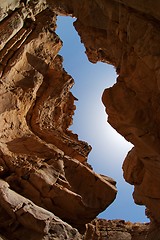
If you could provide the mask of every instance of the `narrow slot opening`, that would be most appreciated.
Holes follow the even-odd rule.
[[[74,19],[70,17],[63,17],[58,16],[56,32],[63,41],[63,46],[60,52],[64,59],[63,65],[66,71],[72,76],[75,81],[75,84],[72,90],[73,95],[80,100],[76,104],[76,109],[73,124],[70,129],[79,135],[79,139],[86,141],[92,146],[92,152],[89,154],[88,163],[92,165],[94,171],[100,174],[106,175],[111,177],[117,181],[117,186],[118,192],[116,200],[102,213],[98,216],[101,218],[110,219],[121,219],[133,222],[149,222],[145,215],[145,207],[136,205],[132,199],[133,186],[130,185],[123,180],[122,164],[127,153],[132,148],[132,144],[128,142],[111,127],[107,122],[107,116],[103,105],[101,99],[102,94],[105,88],[111,87],[116,81],[116,72],[113,66],[102,63],[93,64],[88,61],[83,44],[80,43],[80,39],[76,31],[73,26]]]

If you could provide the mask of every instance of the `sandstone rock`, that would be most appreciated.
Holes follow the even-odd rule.
[[[108,115],[108,122],[123,136],[134,145],[134,148],[126,158],[123,167],[125,179],[135,186],[134,197],[135,203],[146,205],[155,221],[160,221],[160,215],[158,210],[160,206],[159,187],[159,156],[160,152],[159,143],[159,68],[160,70],[159,49],[160,36],[159,27],[159,12],[160,6],[158,1],[153,2],[149,0],[147,2],[141,1],[133,1],[129,2],[125,0],[93,1],[87,1],[83,0],[80,5],[77,1],[69,2],[65,0],[59,2],[55,1],[53,5],[59,12],[62,9],[62,12],[77,17],[75,24],[74,24],[86,48],[87,55],[90,61],[95,62],[100,61],[107,62],[115,66],[118,75],[117,82],[114,86],[104,91],[102,98],[104,104]]]
[[[58,239],[81,239],[81,238],[76,229],[72,229],[72,227],[62,221],[52,213],[44,209],[37,206],[32,202],[16,193],[10,189],[8,184],[4,181],[0,179],[0,193],[1,197],[0,202],[1,209],[7,213],[3,220],[0,224],[9,234],[9,239],[56,239],[58,235]],[[8,230],[8,223],[11,226]],[[25,231],[28,230],[28,232]]]
[[[87,225],[87,229],[83,239],[88,240],[92,239],[97,240],[106,240],[104,239],[113,240],[117,239],[120,240],[136,240],[151,239],[148,236],[149,228],[149,224],[136,223],[126,222],[122,220],[107,220],[109,221],[102,219],[96,219]],[[153,230],[154,234],[156,234],[155,230],[154,232]]]
[[[96,217],[102,211],[112,203],[116,196],[115,180],[97,174],[91,169],[87,163],[87,157],[92,147],[85,142],[79,140],[77,135],[68,130],[69,127],[72,123],[72,117],[75,109],[74,102],[76,99],[70,91],[74,81],[65,71],[62,66],[62,57],[57,54],[63,44],[55,33],[56,23],[56,16],[54,9],[48,8],[46,1],[7,1],[1,5],[2,9],[1,16],[3,20],[0,24],[1,33],[0,40],[0,69],[1,73],[0,92],[0,125],[1,129],[0,138],[0,210],[1,214],[0,229],[0,233],[9,239],[81,239],[81,235],[72,227],[76,227],[80,230],[85,230],[85,225]]]
[[[30,1],[9,0],[1,1],[0,10],[0,74],[1,78],[0,85],[0,125],[1,129],[0,138],[0,214],[0,228],[1,238],[16,239],[101,239],[148,240],[159,239],[159,231],[160,213],[156,210],[160,209],[159,176],[160,149],[159,144],[159,108],[160,70],[159,49],[160,35],[159,31],[160,7],[159,1],[151,1],[101,0],[82,0],[81,2],[73,0],[52,0]],[[55,33],[56,23],[56,14],[70,15],[78,18],[74,24],[86,48],[86,54],[91,62],[102,61],[114,65],[118,74],[117,83],[112,87],[104,91],[102,99],[108,114],[108,122],[122,135],[129,141],[133,143],[134,147],[127,155],[123,165],[124,177],[129,183],[135,185],[134,199],[137,204],[142,204],[147,206],[148,215],[152,221],[152,225],[127,223],[118,220],[114,221],[97,220],[91,221],[113,201],[116,195],[115,180],[94,173],[87,163],[87,157],[92,147],[86,143],[79,140],[77,135],[67,130],[72,123],[72,116],[75,109],[74,102],[75,98],[70,92],[73,82],[72,77],[67,74],[62,66],[62,58],[58,55],[62,42]],[[72,226],[84,231],[86,222],[86,232],[83,237]]]

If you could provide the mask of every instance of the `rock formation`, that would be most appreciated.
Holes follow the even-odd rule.
[[[89,167],[86,162],[88,153],[92,149],[87,143],[78,140],[77,135],[67,130],[72,122],[72,117],[75,108],[74,103],[75,99],[70,90],[73,84],[73,79],[62,69],[62,58],[57,55],[61,47],[62,43],[55,33],[56,21],[56,14],[47,7],[44,3],[30,1],[26,6],[22,2],[15,6],[10,5],[3,7],[5,13],[1,13],[1,37],[0,35],[1,50],[0,54],[1,60],[1,84],[0,88],[1,94],[1,135],[0,178],[1,176],[0,189],[1,194],[0,205],[2,214],[1,229],[6,232],[15,239],[36,239],[40,239],[44,233],[49,239],[54,237],[54,231],[60,239],[76,239],[78,232],[75,230],[68,232],[73,227],[63,224],[62,220],[81,230],[85,225],[96,217],[98,213],[102,211],[115,199],[116,193],[115,183],[112,179],[96,174]],[[31,236],[24,234],[27,229],[35,231],[35,235],[31,232]],[[61,228],[63,228],[62,237],[58,235]],[[62,219],[58,223],[57,216]],[[6,11],[10,13],[5,16]]]
[[[91,240],[89,239],[98,240],[125,240],[135,240],[154,239],[158,239],[157,234],[155,230],[151,233],[150,234],[149,228],[149,224],[144,224],[136,223],[134,224],[130,222],[126,222],[122,220],[111,220],[113,221],[100,219],[95,219],[95,220],[88,224],[87,227],[86,231],[84,236],[85,240]]]
[[[133,143],[134,147],[127,156],[123,165],[124,177],[127,181],[135,186],[134,195],[134,199],[136,203],[146,205],[155,221],[160,222],[160,213],[156,210],[160,208],[159,175],[159,96],[159,72],[160,68],[159,51],[160,32],[158,27],[160,18],[159,12],[160,8],[160,1],[138,1],[114,0],[106,1],[100,0],[90,1],[82,1],[80,5],[75,1],[68,1],[62,0],[60,5],[57,1],[53,4],[58,11],[78,17],[75,26],[86,48],[86,53],[90,61],[95,62],[100,61],[107,62],[115,66],[118,75],[117,82],[114,86],[104,91],[102,99],[109,117],[108,118],[109,123],[122,135],[129,141]]]
[[[71,0],[30,0],[26,1],[14,0],[2,0],[0,4],[0,74],[1,78],[0,85],[1,98],[0,113],[1,124],[0,143],[0,210],[1,214],[0,229],[2,239],[34,240],[49,239],[107,239],[111,240],[120,239],[124,240],[159,239],[159,232],[160,214],[158,210],[160,206],[159,175],[159,86],[159,73],[160,69],[159,50],[160,35],[159,31],[160,7],[158,0],[153,2],[149,0],[145,1],[109,0],[83,0],[79,1]],[[76,99],[70,92],[73,82],[72,77],[67,74],[62,66],[62,58],[57,54],[63,44],[55,33],[57,14],[76,16],[75,26],[86,48],[86,53],[90,61],[94,62],[101,61],[114,65],[118,73],[117,83],[111,88],[105,90],[102,99],[109,117],[108,121],[121,135],[134,144],[134,148],[129,152],[123,164],[124,178],[131,184],[135,185],[134,196],[135,203],[146,205],[148,215],[152,221],[152,225],[126,223],[122,220],[110,221],[94,219],[97,215],[113,202],[116,196],[115,181],[109,177],[96,174],[87,163],[87,157],[91,147],[85,142],[79,140],[77,135],[68,130],[71,123],[75,108],[74,103]]]

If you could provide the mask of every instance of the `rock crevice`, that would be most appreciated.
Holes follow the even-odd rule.
[[[112,87],[105,90],[102,97],[108,116],[108,122],[123,136],[135,146],[125,159],[123,166],[124,176],[127,181],[135,186],[134,194],[133,194],[135,202],[146,206],[149,210],[155,221],[159,222],[160,217],[158,211],[160,202],[159,195],[159,166],[159,72],[160,67],[159,54],[159,44],[160,36],[158,24],[159,24],[159,17],[158,10],[160,7],[158,2],[146,1],[135,2],[121,1],[84,1],[81,5],[74,1],[70,3],[64,0],[59,4],[55,1],[56,9],[58,4],[60,9],[65,5],[66,14],[71,14],[78,18],[74,24],[86,48],[86,53],[90,61],[94,62],[101,61],[114,65],[118,74],[117,83]]]
[[[85,0],[81,1],[55,0],[27,1],[9,0],[0,2],[0,102],[0,196],[0,209],[1,215],[0,228],[1,238],[16,239],[114,239],[135,240],[148,239],[159,239],[159,227],[160,217],[158,209],[160,208],[159,175],[159,75],[160,68],[159,51],[160,34],[159,30],[160,6],[158,1],[153,1],[99,0]],[[118,75],[116,85],[104,91],[102,98],[108,116],[108,122],[122,135],[135,146],[127,155],[123,165],[124,179],[135,186],[133,197],[136,203],[145,205],[152,224],[133,224],[118,220],[114,221],[96,220],[96,216],[113,202],[117,192],[114,180],[95,173],[87,163],[87,157],[92,147],[85,142],[79,140],[77,135],[68,130],[75,110],[74,102],[76,98],[71,94],[70,90],[74,82],[71,76],[66,73],[62,65],[62,58],[58,54],[63,43],[55,33],[57,14],[69,15],[78,18],[74,24],[86,48],[86,53],[90,61],[94,63],[100,61],[114,65]]]

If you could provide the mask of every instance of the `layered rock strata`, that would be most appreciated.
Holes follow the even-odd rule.
[[[84,232],[85,225],[96,217],[98,213],[104,210],[115,199],[116,193],[115,181],[110,178],[94,173],[87,163],[87,157],[91,147],[85,142],[79,140],[77,135],[68,130],[72,122],[72,118],[75,108],[74,104],[75,98],[70,91],[74,81],[65,71],[62,66],[62,58],[57,54],[63,44],[55,33],[56,23],[56,15],[53,9],[49,9],[47,4],[43,1],[4,1],[1,7],[0,17],[1,21],[0,26],[0,71],[1,75],[0,88],[0,125],[1,129],[0,136],[0,208],[1,215],[0,233],[10,239],[76,239],[82,239],[75,227]]]

